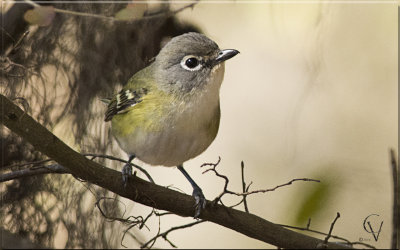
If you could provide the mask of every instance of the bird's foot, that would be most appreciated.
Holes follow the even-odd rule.
[[[206,207],[206,200],[204,195],[202,191],[199,187],[193,189],[193,193],[192,196],[194,197],[195,201],[195,213],[194,218],[197,219],[198,219],[200,215],[202,210]]]
[[[125,164],[122,170],[122,181],[125,188],[126,188],[128,181],[129,176],[132,176],[132,166],[130,164],[126,164],[126,166]]]

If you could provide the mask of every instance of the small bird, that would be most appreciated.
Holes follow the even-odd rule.
[[[205,208],[206,201],[201,189],[188,174],[183,167],[184,162],[197,156],[207,149],[217,135],[220,119],[220,110],[219,91],[224,75],[224,62],[238,54],[239,51],[232,49],[221,50],[216,43],[204,35],[198,33],[190,32],[173,38],[164,46],[151,64],[131,77],[127,84],[113,98],[108,100],[108,106],[105,116],[105,121],[111,121],[112,127],[112,133],[119,145],[129,156],[129,162],[136,158],[151,165],[176,166],[188,180],[193,188],[193,196],[195,200],[195,218],[199,217],[201,210]],[[132,168],[130,164],[126,164],[121,172],[124,185],[132,173]]]

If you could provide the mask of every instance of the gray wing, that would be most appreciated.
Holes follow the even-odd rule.
[[[145,88],[141,88],[136,90],[130,89],[124,89],[122,90],[109,101],[107,110],[105,114],[105,121],[110,121],[113,117],[114,115],[123,113],[128,111],[128,108],[133,106],[138,103],[142,101],[142,97],[147,94],[148,90]]]

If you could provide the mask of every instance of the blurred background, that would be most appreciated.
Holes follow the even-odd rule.
[[[229,189],[238,192],[242,190],[240,163],[244,162],[246,183],[253,183],[250,190],[271,188],[297,178],[316,178],[322,183],[297,182],[272,192],[248,196],[249,211],[274,223],[305,227],[310,217],[312,229],[327,232],[338,211],[341,215],[332,233],[352,241],[362,241],[380,248],[389,248],[391,239],[393,186],[388,149],[398,150],[398,41],[397,4],[339,4],[319,3],[297,4],[260,2],[246,3],[200,1],[191,8],[185,9],[172,18],[157,22],[157,31],[152,22],[136,22],[132,27],[136,31],[128,34],[136,43],[121,60],[120,47],[107,47],[107,39],[123,40],[128,23],[120,23],[110,33],[108,21],[101,24],[85,23],[89,18],[57,14],[51,26],[42,27],[32,26],[25,51],[24,65],[33,60],[41,61],[40,76],[28,73],[24,80],[3,78],[1,92],[7,95],[24,97],[28,100],[34,116],[70,145],[83,152],[110,153],[126,158],[109,135],[110,124],[101,121],[106,108],[97,98],[111,95],[135,72],[144,66],[149,59],[156,54],[163,41],[180,33],[192,30],[201,31],[215,41],[222,48],[238,49],[241,53],[226,63],[225,78],[220,92],[222,117],[218,136],[211,146],[200,156],[183,164],[202,189],[207,199],[212,200],[222,192],[224,181],[211,173],[203,174],[200,165],[206,162],[217,162],[220,155],[219,172],[230,177]],[[71,237],[78,235],[71,225],[80,220],[75,212],[58,221],[46,239],[26,233],[35,242],[52,247],[112,247],[123,248],[120,243],[125,226],[120,223],[104,221],[94,207],[95,197],[87,191],[87,186],[67,177],[47,176],[39,180],[55,192],[65,191],[59,183],[73,183],[83,197],[78,201],[85,215],[101,221],[92,225],[98,231],[101,224],[108,224],[101,235],[107,239],[100,245],[86,245],[84,240],[74,245]],[[171,233],[168,238],[180,248],[269,248],[274,247],[208,222]],[[177,169],[145,166],[157,184],[176,188],[189,194],[193,190]],[[157,233],[159,220],[153,217],[147,224],[150,230],[133,228],[129,231],[138,239],[126,236],[122,244],[131,248],[141,247],[138,241],[145,242]],[[29,226],[11,223],[16,207],[3,199],[2,214],[6,229],[14,233],[28,231]],[[113,206],[119,206],[126,216],[147,214],[151,209],[121,198],[122,204],[116,201]],[[48,191],[35,193],[33,200],[45,207],[58,207],[60,212],[67,205],[47,205],[63,199]],[[90,12],[96,10],[111,15],[125,6],[101,4],[93,6],[73,4],[75,10]],[[363,221],[369,214],[377,214],[375,228],[383,221],[378,241],[363,229]],[[161,231],[194,220],[171,215],[161,217]],[[35,58],[35,45],[39,47],[47,42],[56,53],[51,57]],[[80,54],[79,38],[99,50],[89,54]],[[45,40],[50,31],[55,31],[58,25],[63,25],[62,40]],[[0,183],[2,193],[15,191],[25,183]],[[87,92],[96,93],[94,97],[73,106],[64,106]],[[225,204],[234,205],[240,199],[226,195],[223,200]],[[176,10],[188,3],[170,3],[167,8]],[[169,243],[161,239],[154,246],[169,249]],[[70,114],[83,108],[91,117]],[[113,71],[115,76],[104,79],[102,71]],[[145,8],[165,8],[164,4],[149,4]],[[120,170],[123,165],[106,161],[105,163]],[[87,80],[97,83],[86,87],[79,87]],[[44,106],[52,104],[48,115],[43,114]],[[108,65],[99,65],[94,61],[110,60]],[[91,187],[98,195],[113,196]],[[52,212],[55,219],[64,216],[59,212]],[[18,209],[19,218],[26,216]],[[10,136],[7,131],[2,131],[4,137]],[[146,32],[152,32],[153,41],[149,36]],[[60,8],[71,8],[63,4]]]

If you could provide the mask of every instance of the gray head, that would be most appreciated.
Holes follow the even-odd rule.
[[[223,74],[223,62],[239,53],[237,50],[220,50],[216,43],[202,34],[191,32],[173,38],[165,45],[157,56],[155,62],[157,81],[167,89],[175,91],[189,92],[195,88],[206,88],[208,83],[212,82],[216,71],[221,71],[219,75]],[[222,83],[222,76],[220,80],[219,85]]]

